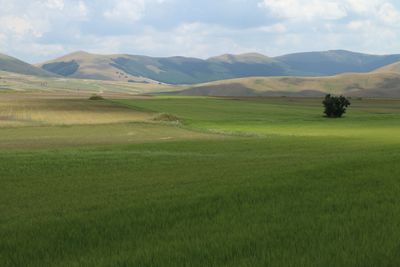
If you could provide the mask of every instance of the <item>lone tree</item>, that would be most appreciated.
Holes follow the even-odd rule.
[[[343,96],[334,96],[330,94],[327,94],[323,102],[325,109],[324,113],[326,114],[326,117],[333,118],[340,118],[346,111],[347,107],[351,105],[349,99]]]

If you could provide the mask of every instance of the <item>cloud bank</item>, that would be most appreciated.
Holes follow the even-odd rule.
[[[142,54],[157,56],[183,55],[204,58],[224,53],[258,52],[273,56],[292,52],[318,50],[343,49],[382,54],[391,53],[400,53],[400,4],[393,0],[225,0],[214,1],[156,0],[34,0],[30,1],[18,0],[0,0],[0,52],[9,54],[31,62],[38,62],[78,50],[85,50],[96,53],[119,53]]]

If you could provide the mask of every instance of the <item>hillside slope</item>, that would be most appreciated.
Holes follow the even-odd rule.
[[[43,77],[0,71],[0,94],[3,92],[33,92],[64,93],[72,95],[81,94],[91,95],[95,93],[98,94],[120,93],[127,94],[145,94],[161,92],[165,92],[173,90],[179,90],[176,87],[167,85],[147,83],[134,83],[118,81],[109,81],[85,79],[79,79],[59,77]]]
[[[195,58],[179,57],[160,58],[143,56],[127,55],[98,55],[82,52],[78,52],[38,65],[48,71],[67,77],[110,80],[127,80],[134,79],[138,80],[146,78],[149,80],[172,84],[192,84],[210,81],[240,77],[257,76],[284,75],[288,74],[285,66],[275,60],[262,56],[261,57],[254,54],[246,54],[237,56],[231,55],[227,55],[204,60]]]
[[[375,72],[378,73],[400,73],[400,62],[396,62],[396,63],[385,66],[376,70]]]
[[[301,53],[272,58],[256,53],[233,55],[228,54],[210,58],[206,60],[196,58],[178,57],[170,57],[166,58],[130,55],[98,55],[81,52],[75,53],[38,65],[46,70],[67,77],[110,80],[158,82],[170,84],[194,84],[227,79],[263,76],[267,77],[280,76],[327,76],[350,72],[368,72],[395,62],[400,61],[400,55],[378,56],[338,50],[334,51]]]
[[[167,94],[197,96],[287,96],[316,97],[322,96],[327,93],[342,94],[350,96],[388,98],[400,98],[400,73],[392,72],[384,72],[381,70],[365,74],[348,74],[326,77],[259,77],[232,79],[194,85],[178,86],[155,84],[132,83],[128,82],[65,78],[47,78],[36,76],[32,76],[0,71],[0,92],[14,91],[33,92],[60,92],[76,94],[107,93],[152,94]]]
[[[11,72],[28,75],[32,75],[45,77],[49,77],[56,76],[54,73],[48,72],[42,69],[29,64],[13,57],[4,54],[0,54],[0,71],[4,71]]]
[[[289,66],[294,72],[298,72],[297,75],[308,76],[329,76],[346,73],[364,73],[369,72],[390,64],[400,61],[400,55],[373,55],[358,53],[342,50],[330,50],[332,51],[316,52],[298,53],[277,57],[275,59]]]
[[[121,55],[105,56],[107,55],[97,55],[79,51],[39,65],[44,70],[66,77],[82,79],[107,80],[118,81],[151,83],[155,81],[138,75],[134,75],[127,73],[121,69],[116,67],[113,58],[117,58]]]
[[[256,77],[227,80],[196,85],[174,93],[180,95],[203,96],[291,96],[314,97],[322,96],[327,93],[342,94],[349,96],[385,98],[400,98],[400,73],[389,73],[383,72],[381,73],[353,74],[348,74],[326,77]]]

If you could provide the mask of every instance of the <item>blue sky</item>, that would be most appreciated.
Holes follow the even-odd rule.
[[[12,55],[32,63],[39,62],[68,53],[79,50],[105,54],[116,53],[143,54],[153,56],[166,56],[179,55],[205,58],[226,53],[257,52],[272,56],[295,52],[335,49],[344,49],[362,52],[381,54],[400,53],[400,1],[388,0],[205,0],[199,1],[177,0],[6,0],[0,0],[0,52]]]

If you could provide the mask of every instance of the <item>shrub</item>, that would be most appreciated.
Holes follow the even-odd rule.
[[[178,122],[180,121],[178,117],[172,114],[166,113],[160,113],[162,114],[158,114],[154,119],[155,121],[172,122]]]
[[[95,94],[93,95],[88,99],[91,100],[104,100],[104,98],[100,95]]]
[[[349,99],[343,96],[333,96],[329,94],[327,94],[323,102],[325,109],[324,113],[326,114],[326,117],[333,118],[338,118],[342,117],[342,115],[346,113],[346,111],[347,107],[351,105]]]

